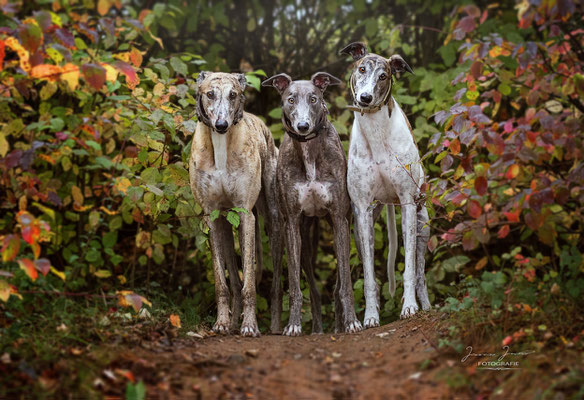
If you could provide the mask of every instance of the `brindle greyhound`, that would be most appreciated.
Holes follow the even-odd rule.
[[[387,204],[387,226],[390,242],[387,264],[391,296],[395,291],[395,258],[397,251],[397,235],[395,220],[394,204],[401,205],[405,253],[404,290],[401,318],[413,316],[418,310],[416,293],[424,311],[430,308],[424,272],[425,266],[424,254],[429,236],[428,214],[423,202],[423,194],[420,189],[425,179],[418,150],[407,118],[391,95],[393,75],[407,71],[414,73],[400,55],[394,55],[387,59],[379,55],[368,52],[364,43],[352,43],[341,50],[340,54],[350,54],[355,61],[350,81],[350,85],[354,99],[354,106],[349,108],[354,111],[355,117],[352,129],[348,160],[347,184],[355,218],[355,237],[364,268],[364,287],[366,302],[364,328],[379,326],[379,294],[375,279],[373,259],[374,247],[374,222],[380,214],[382,205]],[[382,203],[372,207],[375,202]]]
[[[255,206],[264,217],[268,229],[274,267],[274,280],[272,288],[272,331],[279,331],[281,308],[281,259],[283,251],[278,210],[276,204],[276,170],[278,151],[269,130],[259,118],[244,111],[244,91],[246,83],[244,74],[234,74],[201,72],[198,77],[197,108],[198,124],[193,138],[190,163],[190,179],[193,195],[204,211],[210,230],[210,238],[213,261],[218,318],[212,330],[222,334],[238,328],[243,293],[243,319],[240,332],[244,336],[260,336],[256,319],[256,287],[254,265],[254,254],[256,235],[256,218],[251,211]],[[215,209],[225,210],[234,207],[244,208],[250,212],[240,212],[239,239],[243,263],[243,289],[239,278],[231,226],[223,216],[212,221],[208,216]],[[226,283],[225,268],[227,268],[233,298],[231,323],[229,319],[229,290]]]
[[[309,233],[312,218],[328,216],[332,222],[334,234],[334,246],[337,258],[337,282],[335,290],[336,331],[359,332],[362,327],[355,314],[349,263],[350,232],[349,227],[350,203],[346,186],[346,157],[336,130],[327,119],[328,112],[323,96],[328,85],[341,84],[340,80],[324,72],[318,72],[312,76],[311,81],[294,81],[286,74],[276,75],[263,82],[261,86],[274,86],[282,97],[282,120],[286,132],[281,145],[277,168],[277,185],[280,210],[285,223],[289,278],[290,304],[290,319],[284,330],[285,335],[296,336],[301,334],[301,317],[302,295],[300,288],[300,271],[302,263],[310,285],[311,306],[313,317],[313,333],[322,333],[320,299],[314,280]]]

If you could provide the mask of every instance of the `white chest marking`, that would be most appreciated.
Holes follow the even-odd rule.
[[[220,134],[213,131],[211,135],[212,142],[213,146],[215,166],[217,170],[225,171],[227,166],[227,134]]]

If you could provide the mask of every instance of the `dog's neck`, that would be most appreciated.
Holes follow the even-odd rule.
[[[227,170],[227,140],[228,132],[221,134],[217,132],[212,129],[208,128],[211,138],[213,148],[215,167],[218,170]]]

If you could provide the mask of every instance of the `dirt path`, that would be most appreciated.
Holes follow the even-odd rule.
[[[237,399],[404,399],[410,398],[431,399],[446,398],[448,390],[445,384],[434,379],[432,368],[420,369],[423,363],[436,358],[438,354],[428,341],[434,339],[437,314],[401,321],[352,335],[340,334],[309,335],[296,338],[268,335],[255,339],[236,336],[217,336],[200,339],[175,339],[170,345],[154,347],[144,343],[135,350],[121,353],[116,364],[133,372],[136,378],[146,383],[148,397],[168,398]]]

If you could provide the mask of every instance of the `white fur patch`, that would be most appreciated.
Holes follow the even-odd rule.
[[[217,170],[226,170],[227,166],[227,134],[222,134],[212,131],[211,137],[212,141],[214,154],[215,166]]]

